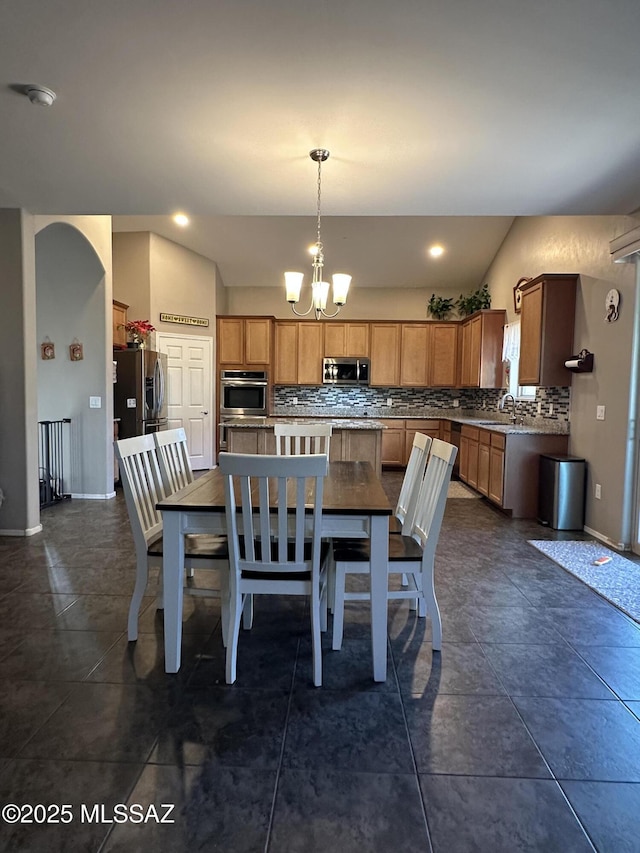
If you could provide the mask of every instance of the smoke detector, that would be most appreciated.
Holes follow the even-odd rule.
[[[51,106],[56,98],[56,93],[46,87],[38,85],[30,85],[25,88],[25,93],[32,104],[43,106]]]

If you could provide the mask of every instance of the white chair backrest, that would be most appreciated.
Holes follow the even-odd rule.
[[[457,451],[457,447],[438,439],[433,439],[426,470],[420,491],[413,526],[413,537],[421,546],[426,557],[432,558],[436,547],[446,503],[448,488]]]
[[[329,456],[330,439],[332,432],[332,426],[321,424],[295,424],[285,423],[281,424],[275,423],[274,432],[276,443],[276,455],[325,454]]]
[[[158,459],[164,487],[167,495],[172,494],[194,481],[187,444],[186,431],[182,428],[155,432],[153,436],[158,455]]]
[[[155,504],[166,497],[156,453],[156,446],[152,435],[146,435],[115,441],[115,451],[118,461],[125,498],[137,552],[142,549],[146,552],[148,542],[162,532],[162,517]]]
[[[289,573],[312,572],[312,577],[319,577],[323,485],[327,470],[327,455],[300,455],[284,458],[276,455],[219,453],[219,466],[224,477],[227,525],[231,570],[237,574],[245,571]],[[305,537],[312,542],[311,558],[305,561]],[[313,493],[307,495],[305,478],[313,478]]]
[[[402,535],[411,535],[416,507],[421,484],[423,479],[432,442],[432,438],[417,431],[414,436],[411,453],[407,465],[394,515],[402,524]]]

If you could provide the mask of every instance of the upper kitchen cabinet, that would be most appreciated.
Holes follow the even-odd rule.
[[[461,332],[461,358],[460,385],[464,387],[487,388],[502,388],[502,359],[503,331],[506,318],[506,311],[489,309],[476,312],[462,323]]]
[[[370,352],[369,345],[369,330],[370,324],[367,322],[331,323],[326,324],[324,328],[324,357],[368,357]]]
[[[519,371],[519,385],[567,386],[571,384],[572,374],[563,364],[572,355],[575,312],[577,274],[543,274],[522,286],[521,315],[521,333]]]
[[[458,345],[459,323],[449,322],[431,322],[429,333],[429,377],[428,386],[433,387],[455,387],[458,383]]]
[[[322,385],[323,336],[324,328],[321,322],[275,321],[275,347],[273,381],[277,385]]]
[[[117,347],[124,347],[127,343],[127,334],[124,326],[127,322],[127,311],[129,306],[114,299],[112,303],[113,309],[113,345]]]
[[[273,320],[269,317],[219,317],[217,321],[218,347],[218,364],[239,366],[266,365],[271,364],[271,340]]]
[[[401,334],[402,324],[396,323],[370,323],[371,347],[370,385],[377,386],[397,387],[400,383],[400,368]]]
[[[409,387],[424,387],[428,385],[429,340],[430,324],[426,323],[402,323],[401,330],[400,375],[400,386]]]

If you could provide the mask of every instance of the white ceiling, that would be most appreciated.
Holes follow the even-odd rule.
[[[310,148],[327,147],[332,155],[323,168],[323,235],[328,273],[341,267],[369,285],[437,286],[439,282],[478,282],[516,215],[625,214],[640,208],[640,52],[637,47],[640,18],[639,0],[401,0],[183,0],[139,0],[93,3],[82,0],[22,0],[1,5],[0,25],[0,207],[21,206],[34,213],[113,213],[115,229],[155,230],[218,261],[225,284],[280,284],[281,269],[310,262],[303,249],[314,240],[316,165],[307,157]],[[59,95],[52,108],[34,107],[20,91],[29,83],[45,84]],[[445,243],[448,252],[436,268],[423,252],[432,239]],[[165,218],[179,209],[194,217],[191,228],[180,232]]]

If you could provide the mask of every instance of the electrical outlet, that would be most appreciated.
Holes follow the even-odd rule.
[[[95,409],[100,409],[102,404],[101,397],[97,396],[91,396],[89,399],[89,407]]]
[[[295,406],[299,405],[298,404],[298,398],[299,397],[295,396],[291,398],[291,404]]]
[[[126,404],[127,408],[136,408],[136,398],[127,398]]]
[[[553,415],[553,403],[550,403],[548,409],[548,414],[549,416]]]
[[[596,499],[601,499],[601,484],[595,484],[595,488],[594,493]]]
[[[452,402],[452,407],[455,408],[459,407],[459,399],[454,399]]]
[[[541,401],[538,401],[537,406],[537,413],[539,416],[542,412],[542,405]]]
[[[603,405],[599,405],[597,406],[596,415],[596,419],[604,421],[605,419],[605,413],[606,407]]]
[[[387,399],[386,403],[387,407],[392,407],[393,403],[393,402],[392,398],[387,398]]]

